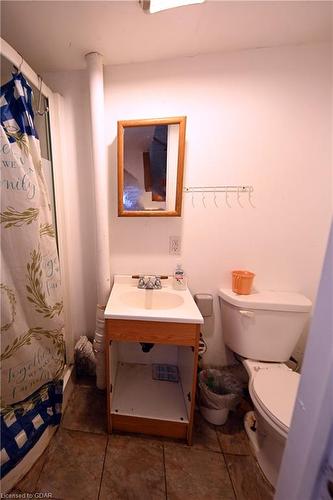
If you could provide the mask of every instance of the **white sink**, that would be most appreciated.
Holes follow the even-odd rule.
[[[105,318],[112,319],[117,319],[140,320],[191,323],[203,323],[203,319],[200,312],[195,303],[189,290],[174,290],[172,286],[173,280],[171,277],[162,281],[162,290],[137,289],[138,280],[126,275],[115,275],[114,280],[114,284],[104,314]]]
[[[119,300],[123,301],[127,305],[132,308],[141,309],[172,309],[180,306],[184,303],[184,299],[180,296],[173,293],[168,292],[161,290],[152,290],[138,289],[134,291],[128,291],[124,293],[119,296]]]

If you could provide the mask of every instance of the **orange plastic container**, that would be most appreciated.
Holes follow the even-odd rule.
[[[240,270],[232,271],[232,291],[238,294],[242,295],[246,295],[251,294],[253,282],[255,274],[249,271]]]

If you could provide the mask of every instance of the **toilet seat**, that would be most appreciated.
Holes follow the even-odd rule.
[[[271,368],[261,369],[252,377],[250,387],[250,392],[254,403],[257,403],[259,411],[261,409],[265,416],[275,424],[282,435],[287,435],[290,427],[300,376],[299,374],[288,369],[282,370]]]

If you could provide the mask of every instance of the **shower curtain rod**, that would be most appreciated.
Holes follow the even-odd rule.
[[[31,68],[17,51],[7,43],[4,39],[0,38],[0,54],[12,63],[15,67],[20,68],[20,72],[35,86],[39,88],[40,84],[40,80],[36,72]],[[49,87],[43,81],[42,90],[42,94],[47,98],[52,98],[53,93]]]

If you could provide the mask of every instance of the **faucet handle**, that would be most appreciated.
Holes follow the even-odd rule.
[[[140,275],[139,278],[138,284],[138,288],[142,289],[145,288],[146,285],[144,276],[142,275]]]
[[[159,276],[155,276],[155,280],[154,287],[157,289],[161,289],[162,287],[161,281],[161,277]]]

